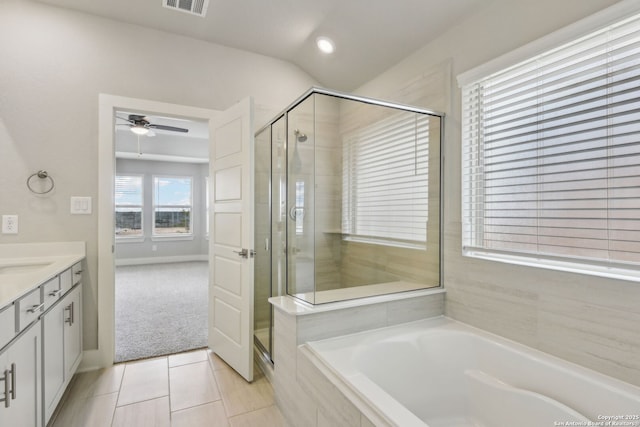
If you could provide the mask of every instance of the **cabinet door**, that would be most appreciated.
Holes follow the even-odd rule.
[[[64,307],[64,352],[65,380],[70,380],[78,365],[82,354],[82,316],[81,299],[82,301],[81,285],[79,285],[65,297],[62,304]]]
[[[58,398],[65,380],[65,375],[64,352],[63,346],[64,338],[64,311],[65,303],[62,301],[57,304],[42,318],[43,339],[43,377],[44,399],[45,423],[47,422],[54,411],[59,400]]]
[[[5,407],[5,402],[0,403],[0,426],[40,427],[42,423],[41,414],[41,393],[40,382],[41,345],[40,341],[41,333],[40,323],[36,323],[32,326],[0,355],[0,375],[4,374],[5,370],[13,371],[13,389],[9,396],[9,407]],[[4,397],[5,382],[0,380],[0,396]]]

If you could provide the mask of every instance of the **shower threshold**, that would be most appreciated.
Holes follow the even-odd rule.
[[[368,297],[410,291],[435,287],[439,286],[438,284],[432,285],[428,285],[403,281],[390,282],[370,285],[365,285],[313,292],[292,294],[293,296],[302,300],[315,304],[320,304]]]

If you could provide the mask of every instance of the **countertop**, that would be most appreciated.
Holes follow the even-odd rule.
[[[85,242],[49,242],[46,243],[0,244],[0,310],[70,267],[86,257]],[[2,272],[3,268],[7,268],[7,272]],[[37,265],[36,269],[29,267]],[[21,266],[26,267],[21,272]]]

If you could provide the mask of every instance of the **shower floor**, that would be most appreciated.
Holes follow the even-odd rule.
[[[258,339],[265,349],[269,349],[269,328],[261,328],[263,329],[258,329],[254,330],[254,336]]]

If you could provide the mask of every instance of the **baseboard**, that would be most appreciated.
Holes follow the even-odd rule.
[[[180,262],[203,261],[208,261],[208,255],[204,254],[199,254],[195,255],[170,256],[158,257],[137,258],[117,259],[115,261],[115,265],[118,266],[141,265],[156,264],[175,263]]]
[[[78,373],[96,370],[107,366],[104,366],[102,354],[97,348],[93,350],[87,350],[83,351],[83,355],[79,366],[76,372]]]

